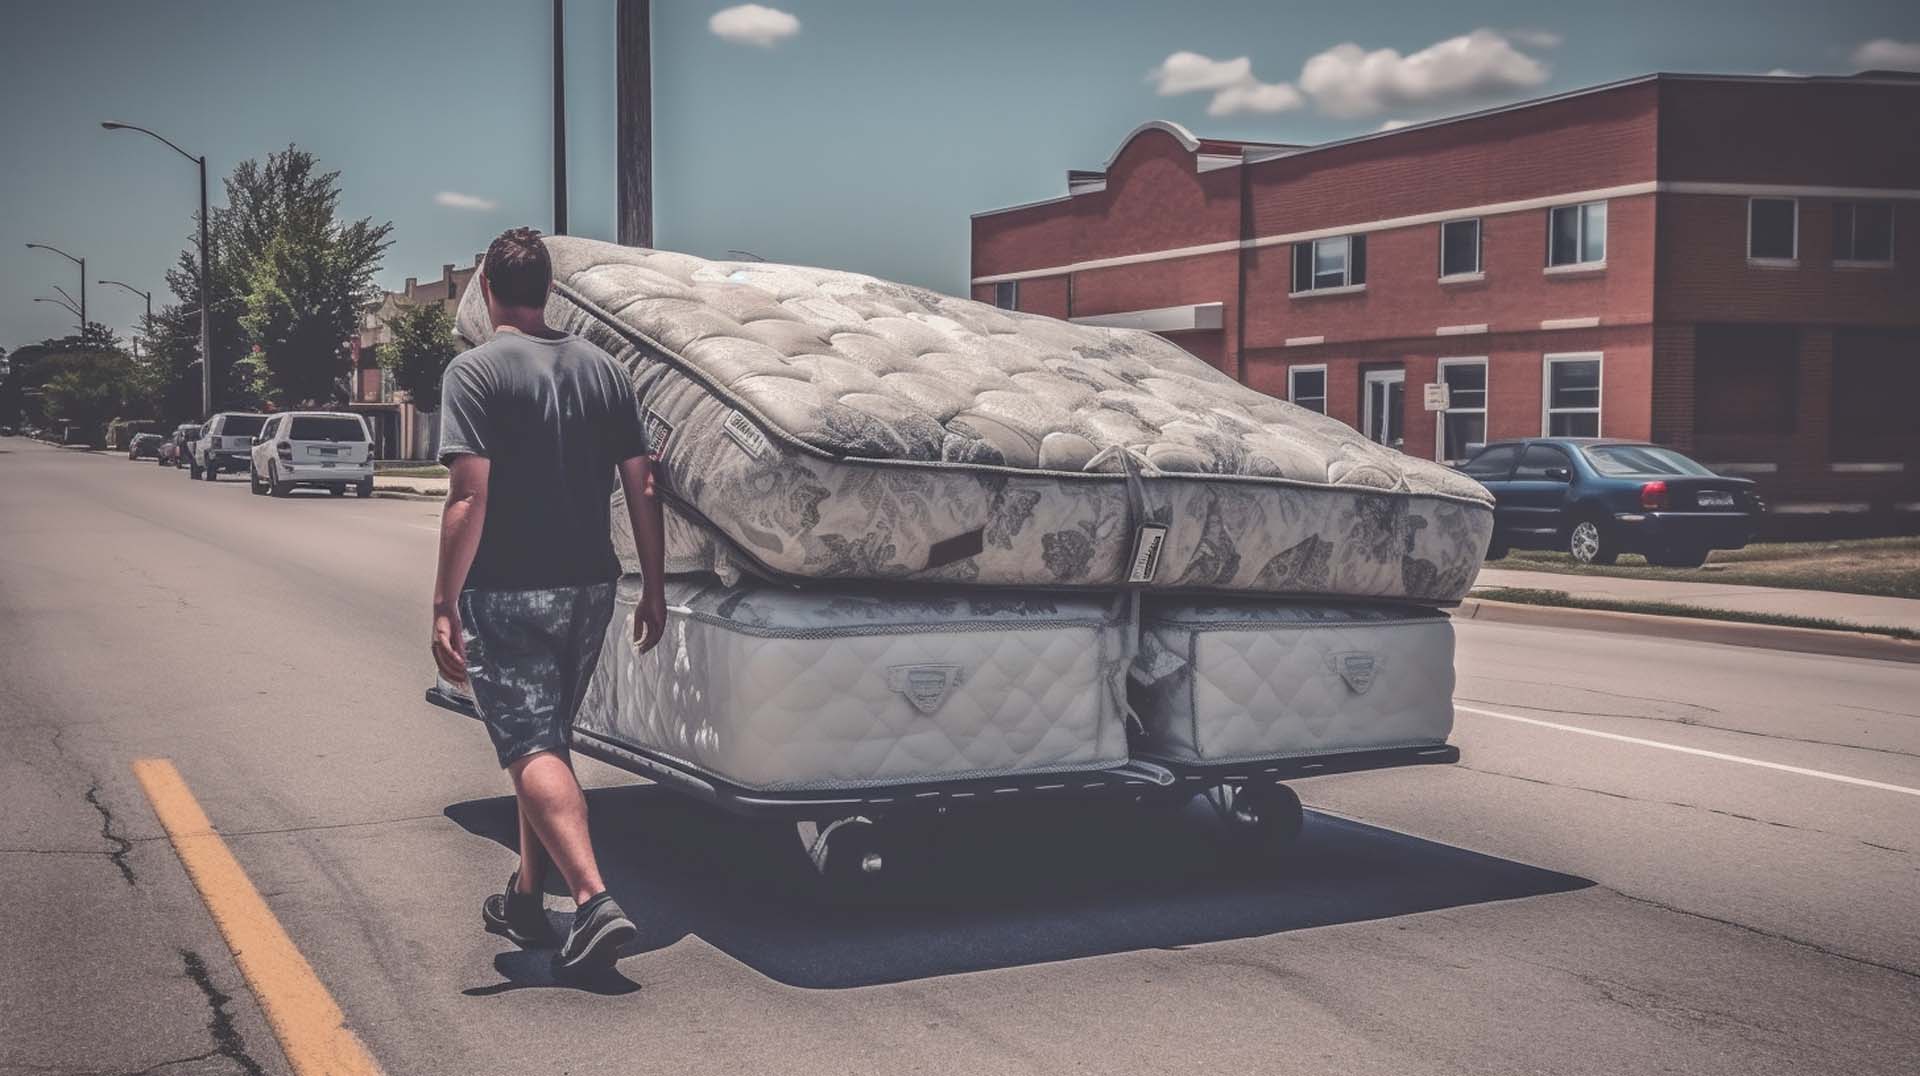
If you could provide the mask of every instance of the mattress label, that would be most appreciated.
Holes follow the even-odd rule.
[[[730,411],[723,425],[725,432],[745,451],[756,460],[764,459],[773,452],[772,446],[755,424],[742,413],[737,411]]]
[[[673,425],[652,409],[644,409],[644,434],[649,453],[657,458],[663,458],[674,429]]]
[[[954,687],[963,682],[963,668],[957,665],[935,664],[917,664],[891,667],[888,671],[888,684],[891,689],[903,695],[921,713],[931,715],[939,708]]]
[[[1169,528],[1165,525],[1147,524],[1138,528],[1129,570],[1128,582],[1137,584],[1150,583],[1155,576]]]
[[[1361,651],[1344,651],[1330,654],[1327,659],[1328,666],[1337,675],[1357,694],[1364,695],[1374,683],[1378,669],[1378,660],[1373,654]]]

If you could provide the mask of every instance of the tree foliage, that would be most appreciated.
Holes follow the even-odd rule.
[[[245,306],[239,320],[252,346],[265,354],[270,397],[283,406],[332,405],[345,400],[349,361],[341,345],[356,327],[359,311],[380,296],[374,280],[393,225],[374,223],[370,217],[348,222],[337,219],[340,194],[337,172],[319,172],[313,154],[291,147],[270,155],[264,165],[243,161],[228,182],[230,230],[235,240],[233,273]]]
[[[49,417],[68,420],[81,428],[90,438],[97,437],[107,421],[120,415],[126,407],[133,374],[133,362],[125,353],[113,350],[77,350],[52,354],[40,364],[45,411]]]
[[[439,408],[442,376],[447,365],[457,352],[453,335],[453,322],[444,305],[437,302],[403,305],[386,323],[392,340],[379,348],[377,358],[382,368],[420,411],[433,412]]]

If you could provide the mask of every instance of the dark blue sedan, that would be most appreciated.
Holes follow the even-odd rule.
[[[1722,476],[1672,449],[1639,442],[1578,438],[1542,438],[1489,443],[1459,468],[1486,486],[1495,498],[1495,527],[1487,559],[1503,558],[1509,548],[1558,549],[1587,564],[1612,564],[1620,553],[1640,553],[1657,566],[1698,567],[1712,549],[1738,549],[1748,543],[1766,509],[1751,480]]]

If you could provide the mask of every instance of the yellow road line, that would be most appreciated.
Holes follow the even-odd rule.
[[[213,827],[172,762],[164,758],[135,761],[133,768],[160,821],[261,1006],[294,1072],[302,1076],[378,1076],[382,1071],[360,1040],[344,1025],[344,1015]]]

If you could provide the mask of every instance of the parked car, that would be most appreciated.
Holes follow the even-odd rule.
[[[1490,443],[1458,468],[1486,486],[1495,498],[1495,526],[1487,558],[1502,558],[1510,548],[1559,549],[1585,564],[1611,564],[1623,552],[1640,553],[1657,566],[1698,567],[1713,549],[1738,549],[1748,543],[1766,509],[1751,480],[1722,476],[1675,450],[1640,442],[1578,438],[1545,438]]]
[[[284,497],[296,487],[325,487],[333,496],[344,496],[350,487],[363,499],[372,495],[374,470],[372,444],[366,424],[358,414],[330,412],[287,412],[270,417],[250,447],[250,488],[253,493]]]
[[[158,458],[160,446],[166,441],[159,433],[137,433],[130,439],[128,446],[128,460],[136,460],[144,458]]]
[[[159,466],[182,466],[188,447],[198,436],[199,427],[194,424],[183,424],[176,427],[159,448],[157,459]]]
[[[223,412],[213,416],[202,428],[200,435],[191,445],[188,460],[191,478],[215,481],[222,471],[235,472],[246,470],[252,442],[268,419],[266,414]]]

